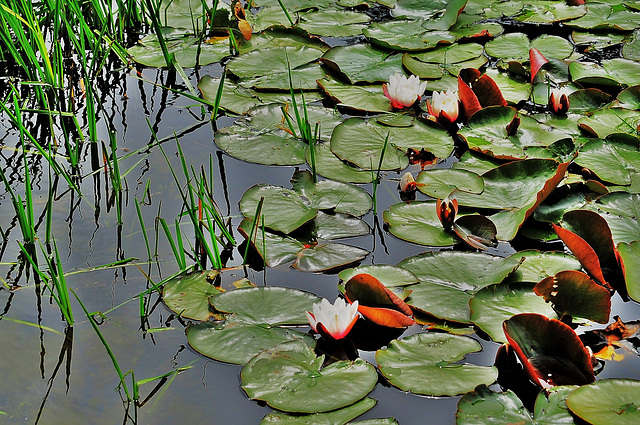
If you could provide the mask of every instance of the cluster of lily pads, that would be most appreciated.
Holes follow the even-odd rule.
[[[640,6],[634,1],[447,1],[282,1],[288,12],[274,2],[253,1],[246,19],[253,28],[230,57],[226,38],[212,38],[196,48],[188,25],[178,23],[190,1],[171,2],[182,15],[166,14],[177,59],[184,66],[222,62],[226,78],[203,77],[197,84],[205,100],[213,101],[220,92],[220,109],[239,116],[234,124],[216,131],[215,145],[237,159],[268,165],[308,165],[312,171],[295,171],[289,188],[258,183],[245,192],[239,206],[244,217],[238,229],[268,267],[290,264],[300,271],[317,272],[346,267],[365,258],[368,251],[333,240],[371,234],[362,218],[373,206],[372,196],[353,183],[368,183],[419,162],[420,174],[401,179],[403,192],[420,192],[432,199],[403,201],[390,206],[382,213],[389,232],[402,240],[438,249],[407,258],[396,265],[361,266],[340,271],[339,299],[334,306],[307,292],[289,288],[253,286],[226,291],[212,284],[218,271],[183,275],[164,285],[163,299],[169,308],[195,322],[186,329],[190,346],[209,358],[242,365],[241,386],[250,398],[264,401],[275,410],[263,422],[346,423],[376,405],[368,395],[380,378],[402,390],[432,396],[464,395],[458,404],[458,424],[488,421],[574,423],[576,416],[592,423],[635,423],[639,417],[640,381],[628,379],[595,380],[604,363],[616,360],[616,347],[636,334],[639,324],[617,320],[605,329],[577,334],[578,325],[610,323],[612,294],[640,302],[640,227],[638,223],[640,151]],[[523,250],[506,257],[494,255],[493,246],[516,239],[541,242],[562,241],[566,251]],[[478,340],[467,336],[475,332],[502,345],[494,367],[460,363],[467,354],[482,350]],[[138,62],[155,67],[153,35],[130,52]],[[303,103],[306,123],[319,128],[311,144],[292,123]],[[525,33],[504,30],[507,24],[518,29],[534,24],[564,35],[545,34],[532,39]],[[611,59],[589,56],[621,43],[619,56]],[[357,350],[376,351],[375,366],[358,357]],[[417,323],[429,329],[403,338],[404,329]],[[504,389],[499,393],[487,387],[497,380]],[[230,6],[219,4],[220,14],[228,17]],[[233,28],[233,17],[221,23]],[[309,324],[321,337],[306,331]],[[376,12],[387,18],[374,21]]]

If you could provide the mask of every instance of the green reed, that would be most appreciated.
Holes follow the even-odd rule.
[[[375,216],[377,213],[377,188],[379,184],[381,175],[381,170],[388,143],[390,132],[388,132],[383,145],[381,152],[376,174],[374,176],[374,171],[372,166],[372,181],[373,187],[372,192],[373,212]]]

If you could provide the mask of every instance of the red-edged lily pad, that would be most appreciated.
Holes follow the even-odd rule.
[[[587,275],[579,271],[570,270],[560,272],[553,276],[548,277],[540,281],[534,288],[536,294],[544,297],[545,301],[550,302],[560,318],[566,315],[582,317],[601,323],[608,323],[611,307],[610,291],[596,283]]]
[[[366,318],[377,324],[384,326],[398,328],[406,327],[412,325],[414,322],[412,318],[413,313],[410,307],[396,295],[382,284],[379,280],[372,276],[367,274],[361,273],[351,278],[345,285],[345,294],[349,302],[353,302],[358,301],[358,311]]]
[[[527,313],[517,315],[505,321],[503,325],[503,329],[510,346],[514,349],[525,369],[533,381],[544,387],[563,385],[582,385],[592,383],[595,379],[589,352],[572,328],[558,320],[550,319],[540,314]]]
[[[507,104],[499,88],[492,78],[487,75],[483,75],[478,69],[467,68],[460,71],[458,78],[458,92],[461,104],[462,114],[467,122],[476,111],[488,106],[506,106]]]

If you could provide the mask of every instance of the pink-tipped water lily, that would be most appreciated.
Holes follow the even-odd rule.
[[[569,101],[567,93],[561,89],[559,90],[553,90],[550,96],[548,104],[549,109],[555,114],[561,115],[566,114],[569,108]]]
[[[459,113],[459,101],[458,92],[453,90],[449,90],[445,92],[434,91],[432,97],[431,102],[427,101],[427,106],[429,114],[441,122],[448,123],[452,123],[457,120]]]
[[[389,83],[387,84],[383,84],[383,91],[385,95],[390,101],[392,107],[400,109],[406,107],[412,106],[416,100],[420,99],[426,88],[427,82],[420,83],[420,78],[414,75],[407,77],[401,74],[397,73],[390,76]]]
[[[359,317],[358,310],[358,300],[350,304],[345,302],[342,298],[338,298],[333,305],[327,300],[323,298],[321,302],[313,305],[313,313],[306,312],[309,323],[313,330],[319,333],[324,337],[334,340],[339,340],[345,337],[352,329]]]
[[[441,201],[439,198],[436,203],[436,212],[439,219],[444,228],[447,230],[451,229],[452,226],[458,211],[458,203],[456,199],[450,200],[447,196]]]
[[[399,184],[399,188],[401,192],[411,192],[416,190],[417,186],[417,184],[413,176],[410,172],[406,172],[402,177]]]

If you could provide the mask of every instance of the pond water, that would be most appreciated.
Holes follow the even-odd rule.
[[[98,140],[105,141],[108,153],[110,133],[115,135],[119,168],[125,184],[122,194],[121,226],[112,199],[112,186],[99,152],[100,168],[92,169],[93,155],[87,142],[81,153],[79,185],[82,197],[67,190],[63,179],[55,179],[57,199],[52,204],[51,227],[68,285],[91,313],[97,312],[98,327],[123,373],[132,371],[137,381],[158,376],[182,367],[191,367],[166,380],[147,382],[140,387],[140,408],[127,403],[112,361],[75,297],[71,302],[75,326],[66,327],[59,308],[47,292],[39,296],[32,271],[25,264],[16,240],[23,240],[9,193],[2,188],[0,226],[5,236],[1,251],[0,324],[0,374],[0,422],[10,424],[27,423],[164,424],[185,423],[246,424],[257,423],[273,409],[249,399],[240,387],[240,367],[209,359],[190,348],[184,332],[189,321],[169,310],[155,291],[142,298],[147,313],[141,319],[139,294],[150,288],[149,278],[156,283],[180,271],[163,231],[154,229],[155,217],[163,217],[170,224],[184,213],[184,204],[170,170],[182,170],[176,142],[180,143],[185,162],[197,172],[202,167],[211,173],[215,199],[223,215],[230,218],[234,239],[243,240],[237,229],[243,217],[238,206],[245,191],[258,182],[290,188],[290,178],[299,167],[251,164],[228,155],[215,145],[216,130],[233,125],[233,119],[223,116],[213,125],[210,112],[186,97],[163,88],[169,86],[186,91],[176,74],[152,68],[125,68],[116,60],[107,63],[99,91]],[[377,216],[370,211],[363,218],[373,230],[369,235],[340,240],[370,251],[362,264],[393,264],[433,248],[399,240],[383,225],[382,212],[402,200],[397,188],[401,172],[385,171],[377,188]],[[401,424],[454,424],[458,397],[428,397],[405,392],[386,383],[383,377],[370,395],[378,404],[358,419],[394,418]],[[338,272],[306,273],[284,265],[263,270],[242,268],[243,245],[234,248],[221,276],[221,287],[229,289],[244,276],[257,285],[280,286],[301,289],[333,301],[338,294]],[[0,120],[2,138],[1,165],[13,190],[25,194],[20,134],[7,118]],[[50,169],[42,155],[29,149],[27,155],[38,234],[44,240]],[[629,351],[623,362],[608,361],[598,378],[640,378],[640,361],[637,352]],[[562,251],[561,242],[539,243],[518,237],[510,243],[502,242],[492,253],[502,257],[532,247]],[[467,355],[465,361],[482,366],[493,366],[499,344],[485,336],[472,335],[483,347],[481,352]],[[640,304],[613,296],[611,311],[626,322],[640,318]],[[222,68],[219,63],[185,71],[194,87],[203,76],[220,77]],[[153,259],[147,262],[147,247],[134,201],[139,201]],[[40,140],[48,140],[46,134],[40,138],[32,114],[24,113],[27,125]],[[361,350],[359,356],[375,365],[374,352]],[[414,324],[403,335],[417,334],[423,328]],[[405,170],[417,175],[421,166],[412,164]],[[446,161],[438,166],[447,168],[458,159]],[[98,266],[133,259],[104,269]],[[186,237],[194,231],[187,226],[182,229]],[[154,132],[167,158],[155,144]],[[373,194],[372,183],[361,186]],[[78,116],[84,117],[84,107],[79,105]],[[418,200],[429,199],[418,192]],[[455,250],[467,250],[460,243]],[[125,378],[130,386],[133,375]],[[44,258],[38,246],[37,257]]]

